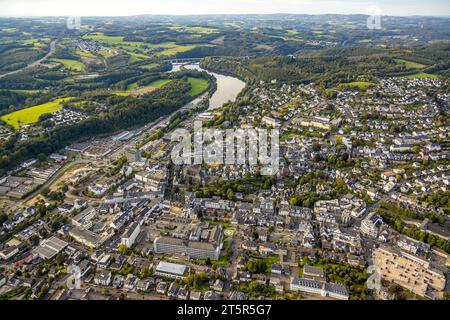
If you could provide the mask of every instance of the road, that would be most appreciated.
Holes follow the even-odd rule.
[[[44,189],[44,188],[49,187],[66,172],[70,169],[79,164],[85,163],[89,163],[88,162],[87,160],[77,160],[73,162],[70,162],[64,165],[43,184],[36,190],[22,200],[25,203],[34,197]]]
[[[11,75],[18,73],[26,69],[34,67],[38,65],[50,57],[55,52],[56,44],[57,40],[53,40],[50,44],[50,51],[42,58],[36,61],[31,63],[24,67],[7,73],[0,75],[0,79],[5,77]]]

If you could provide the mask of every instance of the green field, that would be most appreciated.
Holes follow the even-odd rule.
[[[32,45],[36,47],[47,47],[49,42],[50,42],[50,38],[42,38],[40,39],[29,39],[24,41],[24,44],[27,45]]]
[[[85,66],[83,63],[76,60],[68,59],[50,59],[53,61],[58,62],[64,65],[65,68],[76,71],[83,72],[85,71]]]
[[[110,44],[116,44],[123,43],[123,36],[107,36],[101,33],[94,33],[96,34],[91,34],[83,36],[83,38],[95,40],[100,42],[104,42]]]
[[[201,26],[170,26],[169,29],[174,30],[181,32],[193,33],[202,34],[212,34],[220,32],[216,29],[214,28],[205,27]]]
[[[393,59],[399,64],[404,64],[407,68],[416,69],[421,69],[426,67],[426,65],[421,64],[414,62],[401,59]]]
[[[376,84],[371,82],[357,81],[358,82],[343,83],[339,85],[338,84],[338,88],[343,89],[356,89],[365,90],[371,87],[376,85]]]
[[[156,53],[157,56],[171,56],[176,54],[179,53],[185,52],[193,49],[196,48],[196,45],[179,45],[172,43],[174,44],[170,44],[170,46],[165,48],[165,49]]]
[[[151,70],[155,68],[161,66],[157,63],[152,63],[148,64],[140,66],[141,69]]]
[[[425,73],[419,73],[415,74],[407,76],[408,79],[423,79],[425,78],[436,79],[440,78],[437,75]]]
[[[108,58],[115,55],[114,53],[103,50],[98,51],[99,54],[105,58]]]
[[[73,97],[69,97],[65,98],[61,98],[39,105],[19,110],[3,116],[0,119],[17,129],[21,127],[19,126],[30,124],[37,122],[42,114],[48,114],[54,113],[62,109],[62,103],[73,99]]]
[[[44,93],[49,91],[47,90],[30,90],[12,89],[1,89],[0,91],[8,91],[18,93],[29,94]]]
[[[192,96],[196,96],[205,91],[208,87],[208,82],[206,79],[200,78],[196,78],[190,77],[189,76],[188,81],[191,85],[191,90],[189,91],[189,95]]]
[[[146,55],[132,52],[130,51],[129,51],[126,53],[130,55],[130,59],[129,59],[128,63],[132,63],[146,59],[149,59],[150,57]]]
[[[91,53],[85,52],[78,49],[75,51],[76,55],[77,55],[81,57],[90,58],[96,58],[96,56]]]
[[[161,79],[154,81],[146,86],[138,87],[138,83],[136,82],[133,83],[127,86],[127,90],[124,92],[118,92],[114,93],[118,96],[122,96],[137,95],[145,94],[157,89],[161,88],[165,85],[172,81],[171,79]]]

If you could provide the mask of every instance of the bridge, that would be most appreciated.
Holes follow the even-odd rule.
[[[174,58],[165,60],[163,60],[167,62],[181,64],[186,63],[199,62],[203,57],[201,58]],[[241,59],[250,59],[250,56],[208,56],[203,58],[222,58]]]

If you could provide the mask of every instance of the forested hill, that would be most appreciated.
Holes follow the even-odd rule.
[[[332,87],[342,83],[357,81],[360,75],[365,75],[365,81],[375,81],[376,78],[406,76],[418,73],[417,67],[410,67],[412,63],[421,64],[420,72],[431,73],[447,79],[450,75],[450,42],[440,42],[429,45],[418,46],[406,49],[399,48],[391,49],[359,47],[336,48],[325,50],[303,52],[295,56],[269,56],[252,59],[220,58],[206,58],[202,60],[202,67],[219,72],[231,73],[250,82],[261,80],[265,81],[276,80],[284,82],[301,82],[306,83],[313,82],[320,83],[327,87]],[[400,63],[407,60],[410,64]]]

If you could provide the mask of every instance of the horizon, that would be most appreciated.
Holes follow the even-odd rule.
[[[352,0],[348,1],[334,0],[229,0],[224,3],[217,0],[202,0],[192,1],[173,0],[159,1],[132,0],[124,2],[117,0],[81,0],[77,1],[71,0],[60,1],[52,0],[17,0],[12,3],[8,0],[0,0],[0,17],[11,18],[34,17],[64,17],[68,16],[95,17],[127,17],[148,15],[149,16],[196,16],[219,15],[341,15],[369,15],[374,8],[384,16],[413,17],[450,17],[450,2],[443,0],[431,0],[426,3],[419,0],[413,0],[406,3],[398,3],[404,1],[374,0]]]
[[[204,17],[211,16],[275,16],[279,15],[282,16],[371,16],[366,13],[294,13],[276,12],[278,13],[241,13],[243,14],[235,13],[211,13],[189,14],[147,14],[145,13],[141,14],[119,15],[83,15],[79,17],[88,18],[121,18],[144,17],[146,16],[151,17],[191,17],[200,16]],[[69,15],[18,15],[4,16],[0,14],[0,18],[62,18],[73,17]],[[450,15],[423,15],[416,14],[412,15],[380,15],[384,17],[391,17],[412,18],[416,17],[421,18],[450,18]]]

